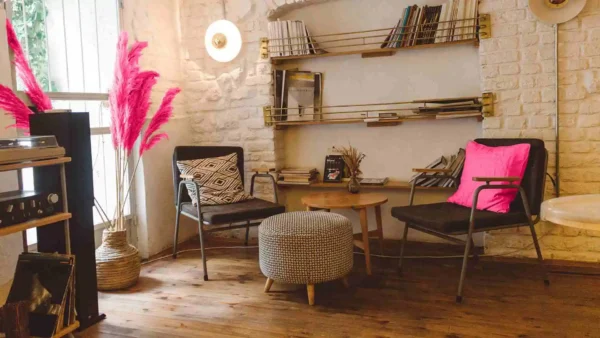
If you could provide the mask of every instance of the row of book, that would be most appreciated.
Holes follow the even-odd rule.
[[[291,20],[282,21],[278,20],[268,23],[269,47],[269,53],[271,57],[291,56],[298,55],[320,54],[324,52],[317,45],[311,36],[306,26],[303,21]]]
[[[316,168],[285,168],[279,171],[278,177],[278,181],[286,185],[309,185],[313,183],[317,182],[319,173]]]
[[[381,46],[381,48],[399,48],[417,45],[457,41],[475,38],[477,30],[476,28],[478,12],[478,0],[449,0],[445,3],[438,6],[426,6],[420,7],[416,5],[408,6],[404,11],[402,16],[395,27],[390,32]]]
[[[461,148],[456,155],[452,155],[448,158],[441,156],[427,166],[426,169],[446,169],[451,171],[449,173],[437,174],[432,174],[420,173],[412,177],[410,181],[411,183],[418,179],[416,185],[424,187],[455,187],[456,180],[463,169],[465,158],[465,150]],[[440,176],[451,176],[451,178],[438,177]],[[423,177],[428,176],[428,179]]]

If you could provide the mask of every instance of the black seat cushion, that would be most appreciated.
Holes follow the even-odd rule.
[[[201,206],[203,221],[213,224],[224,224],[243,221],[260,219],[265,218],[285,212],[285,206],[260,199],[257,198],[241,202],[221,205],[213,205]],[[195,217],[198,217],[197,210],[191,203],[182,203],[182,211]]]
[[[391,211],[392,216],[401,221],[446,234],[463,234],[468,232],[469,223],[471,208],[465,207],[450,203],[437,203],[433,204],[429,204],[399,207],[393,207]],[[475,230],[486,228],[499,227],[516,224],[527,223],[527,218],[525,214],[520,211],[503,214],[494,212],[477,210],[475,213]]]

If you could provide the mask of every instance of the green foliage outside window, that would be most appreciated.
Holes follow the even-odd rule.
[[[44,91],[57,91],[56,84],[49,78],[47,38],[45,22],[48,15],[48,11],[43,0],[14,0],[12,8],[12,23],[18,38],[29,61],[32,70],[36,78]],[[18,89],[24,89],[19,80],[18,85]]]

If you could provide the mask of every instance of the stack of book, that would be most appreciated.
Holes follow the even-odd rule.
[[[271,57],[290,56],[300,55],[319,54],[325,52],[320,49],[312,38],[306,26],[303,21],[290,21],[292,20],[281,21],[277,20],[268,23],[269,45],[269,53]]]
[[[288,185],[309,185],[316,182],[318,178],[318,172],[316,168],[285,168],[280,171],[278,177],[278,181],[283,184]]]
[[[478,0],[449,0],[445,3],[438,6],[426,6],[420,7],[416,5],[408,6],[404,11],[402,16],[395,27],[390,32],[381,46],[381,48],[396,48],[407,47],[416,45],[458,41],[468,39],[472,39],[476,37],[476,20],[478,13]]]
[[[459,99],[445,99],[428,101],[425,106],[414,109],[412,113],[421,114],[435,115],[437,119],[451,118],[471,116],[481,114],[481,104],[475,99],[471,98]]]
[[[456,155],[453,155],[448,159],[442,156],[429,164],[426,168],[429,169],[446,169],[451,171],[449,173],[433,174],[420,173],[412,177],[410,181],[411,183],[416,180],[419,179],[416,184],[417,186],[428,187],[454,187],[456,180],[463,169],[465,158],[465,150],[461,148]],[[438,176],[451,176],[452,178],[448,178],[440,177]],[[429,178],[423,178],[427,176]]]

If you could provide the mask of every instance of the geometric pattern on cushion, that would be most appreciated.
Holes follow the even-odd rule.
[[[237,154],[233,153],[225,156],[182,161],[176,161],[181,174],[193,175],[193,181],[199,185],[200,189],[200,193],[201,205],[216,205],[236,203],[254,198],[245,193],[240,174],[237,165]],[[195,184],[186,184],[186,186],[190,197],[194,205],[197,205]]]
[[[278,282],[296,284],[315,284],[343,278],[353,269],[353,234],[351,221],[339,214],[320,211],[302,211],[285,213],[273,216],[263,220],[259,227],[259,258],[260,268],[264,275]]]

